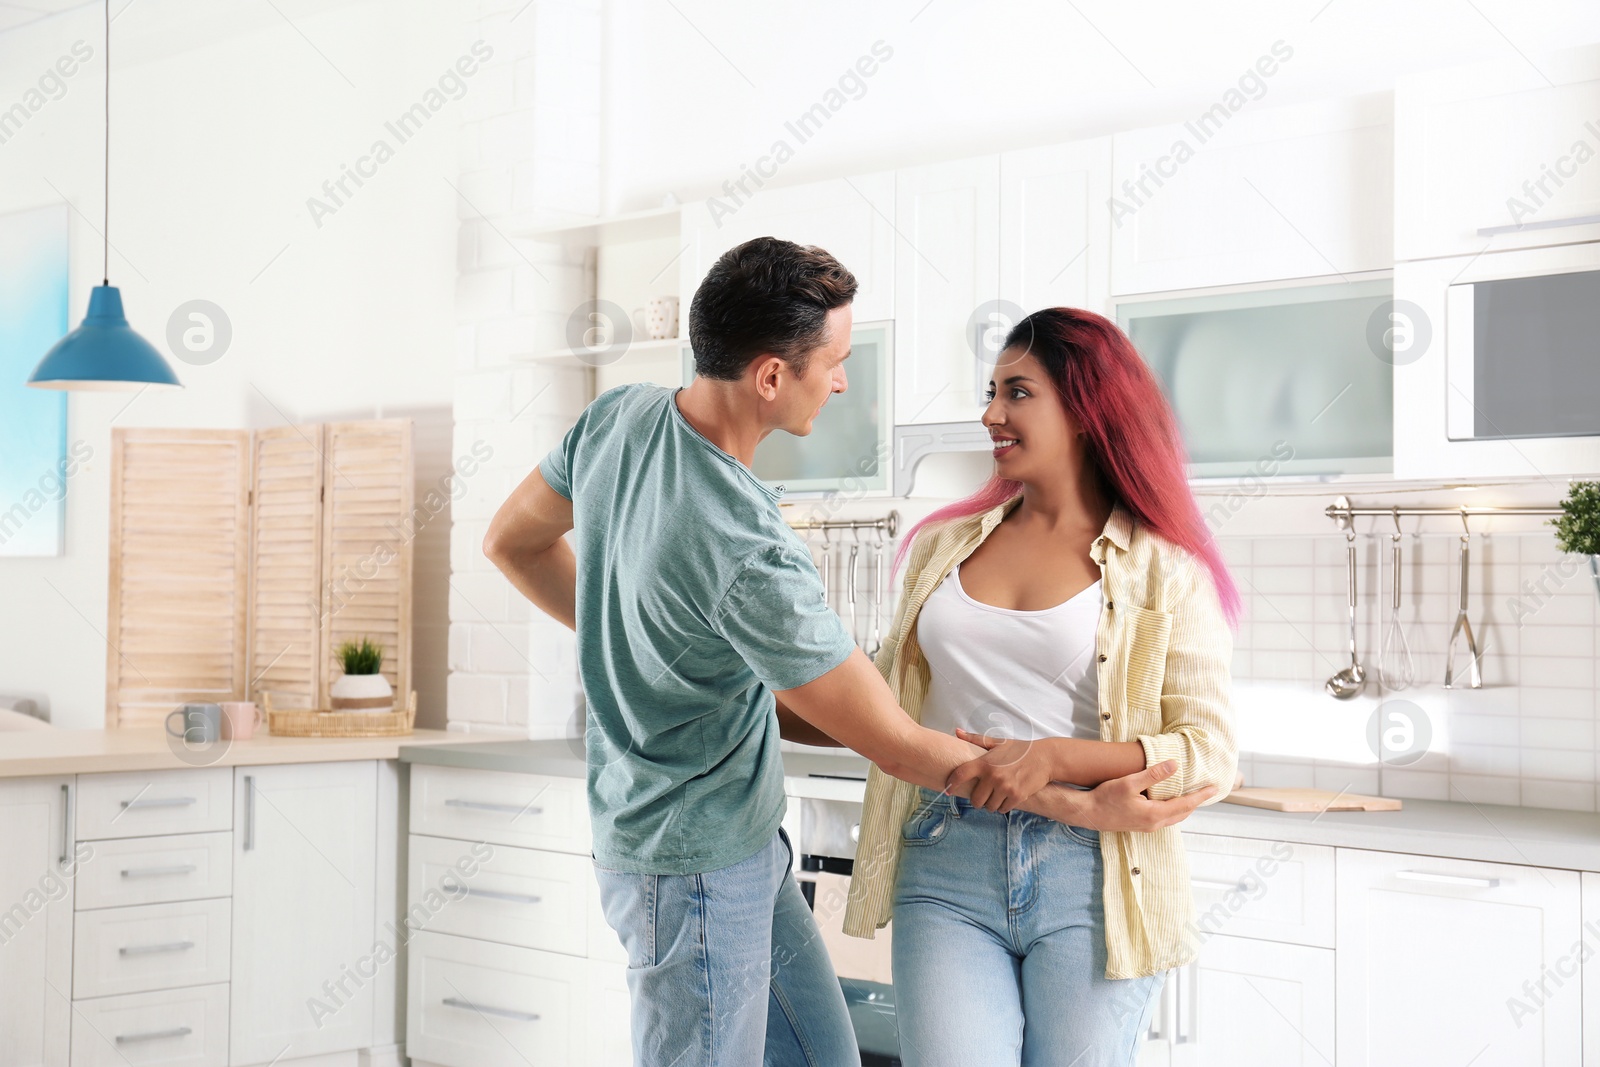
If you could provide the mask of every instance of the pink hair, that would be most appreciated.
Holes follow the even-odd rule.
[[[1063,405],[1084,432],[1091,461],[1107,493],[1152,532],[1195,556],[1210,574],[1228,622],[1236,626],[1241,610],[1240,597],[1187,482],[1185,452],[1175,419],[1157,380],[1125,334],[1112,321],[1089,311],[1059,307],[1038,311],[1019,322],[1009,333],[1004,348],[1022,348],[1037,359],[1051,376]],[[903,538],[895,559],[896,570],[903,564],[915,534],[925,526],[985,512],[1021,493],[1021,483],[993,476],[973,495],[932,512]]]

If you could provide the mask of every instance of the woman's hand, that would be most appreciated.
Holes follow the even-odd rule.
[[[946,779],[946,792],[953,793],[971,781],[970,801],[975,805],[994,812],[1008,813],[1056,778],[1052,747],[1053,737],[1025,741],[996,738],[957,729],[957,737],[987,750],[985,754],[956,767]]]

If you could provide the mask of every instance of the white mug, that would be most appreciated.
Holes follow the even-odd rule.
[[[675,296],[657,296],[649,299],[645,307],[635,310],[635,318],[642,318],[640,325],[641,330],[650,340],[663,340],[677,338],[678,332],[679,297]]]

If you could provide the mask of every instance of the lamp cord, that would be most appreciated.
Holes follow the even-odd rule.
[[[110,22],[109,7],[110,0],[105,0],[105,42],[106,64],[105,87],[105,144],[104,161],[105,169],[103,190],[104,196],[103,229],[103,285],[109,287],[109,169],[110,73],[109,50]]]

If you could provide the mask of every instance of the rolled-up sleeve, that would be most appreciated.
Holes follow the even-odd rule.
[[[1220,801],[1233,787],[1238,759],[1236,732],[1231,705],[1232,635],[1209,572],[1190,556],[1174,579],[1167,602],[1172,616],[1160,702],[1163,728],[1160,734],[1138,736],[1149,767],[1170,759],[1176,762],[1176,773],[1151,787],[1148,794],[1155,800],[1172,799],[1208,785],[1217,785],[1219,793],[1205,803]]]

